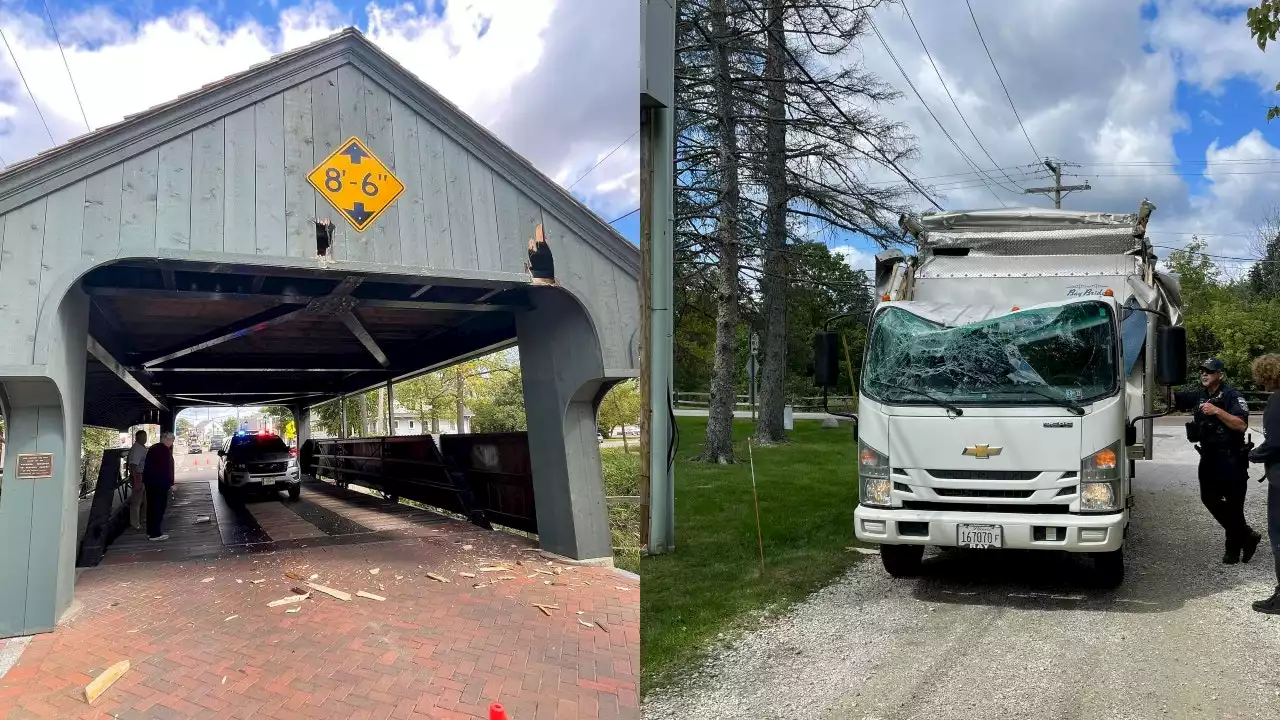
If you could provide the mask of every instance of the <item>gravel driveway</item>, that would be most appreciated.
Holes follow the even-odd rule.
[[[1222,533],[1198,501],[1194,453],[1177,425],[1157,426],[1157,462],[1139,462],[1135,511],[1127,553],[1127,579],[1117,591],[1090,590],[1083,580],[1088,564],[1069,556],[1044,553],[929,551],[922,579],[893,581],[872,557],[780,619],[728,646],[688,686],[655,692],[643,705],[646,720],[700,718],[875,720],[974,718],[1280,718],[1280,618],[1252,612],[1249,602],[1269,595],[1275,583],[1271,553],[1265,539],[1251,564],[1221,565]],[[1265,533],[1265,485],[1251,481],[1246,512],[1251,525]]]

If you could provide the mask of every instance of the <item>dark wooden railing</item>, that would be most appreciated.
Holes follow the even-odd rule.
[[[527,436],[523,433],[485,435],[444,435],[439,448],[431,435],[345,439],[308,440],[300,450],[300,463],[305,471],[316,476],[332,479],[340,486],[357,485],[375,490],[392,500],[407,499],[463,515],[479,526],[489,528],[490,521],[532,533],[537,533],[533,499],[532,477],[529,467]]]

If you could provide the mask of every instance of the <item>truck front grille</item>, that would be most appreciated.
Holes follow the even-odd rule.
[[[934,488],[933,490],[937,495],[945,497],[967,497],[990,498],[1025,499],[1034,494],[1035,490],[996,490],[974,489]]]
[[[904,501],[902,506],[906,509],[933,511],[1011,513],[1050,514],[1069,514],[1070,506],[1066,504],[1008,504],[965,502],[954,502]]]
[[[982,480],[1005,481],[1024,481],[1034,479],[1040,475],[1040,471],[1030,470],[1012,470],[1006,471],[994,470],[947,470],[935,469],[925,471],[931,476],[938,479],[953,480]]]

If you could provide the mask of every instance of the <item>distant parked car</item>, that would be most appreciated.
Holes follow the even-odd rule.
[[[198,445],[191,445],[188,449],[188,454],[198,454],[202,453],[202,448]]]

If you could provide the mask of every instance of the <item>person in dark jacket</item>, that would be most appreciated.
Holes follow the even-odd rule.
[[[143,483],[145,487],[147,512],[147,531],[149,539],[153,541],[160,541],[168,539],[168,535],[162,532],[163,519],[175,477],[173,453],[174,433],[166,432],[161,435],[161,442],[154,444],[147,452],[143,473]]]
[[[1268,483],[1267,528],[1277,575],[1277,587],[1272,596],[1264,600],[1255,601],[1252,606],[1255,611],[1270,614],[1280,614],[1280,354],[1268,354],[1255,359],[1252,365],[1252,373],[1256,383],[1271,394],[1264,409],[1263,426],[1266,440],[1250,453],[1250,461],[1264,465]]]
[[[1247,401],[1235,388],[1225,384],[1225,365],[1221,359],[1209,358],[1200,366],[1201,392],[1173,393],[1173,405],[1180,410],[1194,409],[1193,419],[1187,426],[1188,439],[1195,444],[1200,456],[1198,475],[1202,502],[1225,531],[1226,547],[1222,563],[1250,562],[1262,537],[1248,525],[1244,515],[1244,505],[1248,480],[1248,466],[1245,448],[1245,434],[1248,428],[1249,412]]]

